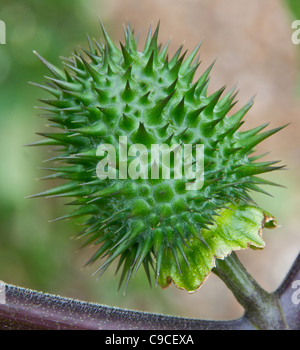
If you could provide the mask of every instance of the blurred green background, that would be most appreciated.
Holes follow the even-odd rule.
[[[102,18],[111,36],[117,43],[123,39],[123,25],[128,20],[140,34],[141,44],[151,24],[161,20],[161,41],[165,43],[172,35],[171,54],[183,41],[187,49],[193,49],[201,38],[206,37],[200,53],[203,61],[199,74],[217,57],[217,62],[212,72],[211,92],[226,83],[229,90],[236,82],[240,91],[238,109],[256,92],[256,103],[248,114],[246,128],[270,121],[273,128],[292,121],[290,126],[264,143],[259,150],[263,152],[271,151],[268,159],[282,159],[290,170],[272,174],[268,178],[285,185],[287,189],[275,188],[269,189],[274,198],[255,195],[259,205],[270,211],[276,216],[281,227],[273,231],[265,231],[266,248],[262,251],[245,251],[239,253],[240,258],[259,283],[268,290],[276,288],[296,257],[300,247],[299,220],[300,195],[299,172],[300,142],[299,98],[297,90],[299,63],[299,47],[291,43],[291,24],[294,19],[300,19],[300,7],[297,1],[245,0],[212,1],[206,0],[62,0],[28,0],[22,3],[15,0],[0,0],[0,18],[6,25],[6,45],[0,45],[0,119],[0,279],[6,282],[33,289],[108,305],[190,317],[215,318],[228,318],[240,316],[243,311],[222,283],[213,274],[197,293],[190,295],[173,287],[163,290],[154,287],[150,288],[142,269],[129,285],[126,295],[117,291],[118,279],[114,277],[114,268],[108,269],[99,281],[91,276],[98,266],[81,269],[92,253],[89,249],[80,250],[81,242],[70,239],[81,228],[72,221],[50,223],[47,221],[68,212],[63,200],[48,199],[25,199],[24,197],[49,188],[52,184],[34,180],[47,174],[37,167],[43,166],[42,160],[52,157],[48,149],[27,148],[23,145],[39,139],[35,132],[45,130],[44,120],[36,116],[39,112],[32,107],[39,104],[38,99],[47,97],[46,93],[28,84],[29,81],[42,83],[48,72],[31,51],[35,50],[54,64],[60,65],[60,56],[68,57],[79,44],[87,48],[86,33],[98,39],[102,37],[97,16]]]

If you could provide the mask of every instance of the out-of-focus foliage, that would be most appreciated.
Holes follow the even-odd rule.
[[[300,19],[300,5],[299,1],[291,0],[285,0],[285,2],[288,7],[293,15],[296,19]]]
[[[83,38],[85,31],[91,29],[92,25],[82,9],[84,1],[52,1],[44,2],[32,0],[24,2],[3,0],[1,4],[1,19],[6,23],[6,45],[0,46],[0,104],[1,108],[0,149],[1,168],[0,177],[0,218],[1,222],[0,247],[0,277],[7,282],[16,283],[43,289],[50,288],[54,279],[50,276],[57,275],[57,283],[61,282],[64,278],[58,274],[63,270],[62,265],[66,265],[66,274],[70,265],[68,258],[68,247],[64,247],[63,239],[68,233],[55,234],[48,223],[47,217],[53,210],[54,203],[29,201],[23,198],[41,185],[35,182],[40,155],[36,152],[23,148],[22,145],[31,141],[34,136],[34,129],[43,122],[34,117],[36,111],[32,108],[38,95],[40,97],[35,88],[29,85],[28,81],[40,82],[45,71],[36,57],[33,53],[34,48],[50,59],[57,60],[59,55],[70,52],[79,38]],[[66,230],[67,226],[61,226]]]

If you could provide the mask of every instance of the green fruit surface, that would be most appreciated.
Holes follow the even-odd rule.
[[[143,51],[139,51],[130,26],[125,27],[125,43],[118,48],[103,29],[105,40],[104,44],[96,42],[94,47],[89,38],[89,49],[64,60],[65,68],[59,69],[38,55],[53,75],[43,87],[54,97],[43,101],[47,105],[42,108],[55,131],[39,134],[46,138],[33,144],[58,146],[59,154],[52,159],[54,166],[46,168],[53,172],[45,178],[64,179],[66,183],[34,196],[47,196],[72,197],[76,210],[63,218],[88,216],[84,229],[78,236],[86,238],[86,244],[96,245],[98,250],[88,263],[93,263],[102,257],[106,259],[96,272],[102,273],[118,257],[121,270],[121,282],[128,282],[142,264],[149,278],[153,268],[156,280],[163,287],[173,281],[178,287],[193,291],[200,286],[213,267],[215,258],[223,258],[233,250],[242,249],[252,246],[262,248],[264,243],[261,237],[261,230],[268,215],[253,203],[248,191],[264,192],[260,185],[273,184],[256,176],[280,168],[272,162],[259,162],[260,156],[252,156],[257,144],[282,128],[261,132],[268,124],[246,131],[239,131],[244,116],[253,104],[253,99],[233,115],[228,114],[235,104],[235,95],[234,89],[223,95],[224,88],[208,95],[208,85],[211,66],[194,82],[194,76],[199,64],[196,57],[200,44],[188,55],[181,53],[182,46],[171,59],[168,54],[168,42],[163,48],[158,43],[158,26],[153,35],[150,29]],[[143,144],[150,150],[152,144],[199,144],[204,145],[204,184],[200,190],[187,190],[185,185],[189,180],[185,178],[155,179],[119,179],[99,179],[96,172],[97,164],[103,157],[97,155],[97,147],[102,144],[111,144],[118,150],[119,140],[123,136],[127,136],[128,148],[134,144]],[[120,166],[117,153],[116,169]]]

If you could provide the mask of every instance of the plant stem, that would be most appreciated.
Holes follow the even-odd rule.
[[[253,325],[244,317],[236,320],[223,321],[203,320],[162,315],[124,309],[80,301],[35,291],[10,285],[6,285],[5,292],[5,303],[0,305],[0,330],[25,330],[29,329],[36,330],[124,330],[221,330],[244,329],[250,330],[254,329]]]
[[[233,252],[223,260],[217,259],[216,262],[216,266],[213,271],[227,286],[232,291],[238,302],[245,308],[245,315],[254,326],[259,329],[289,329],[285,321],[280,303],[279,296],[275,293],[269,293],[259,286],[258,284],[248,272],[239,260],[236,254]]]
[[[111,329],[116,330],[120,329],[175,330],[248,330],[258,328],[264,329],[268,328],[287,329],[284,316],[291,330],[300,330],[300,309],[297,303],[293,303],[292,295],[296,292],[293,286],[294,282],[300,280],[300,253],[286,277],[278,289],[272,293],[272,300],[268,307],[266,302],[260,301],[263,306],[260,311],[261,305],[251,301],[255,295],[264,295],[268,302],[270,295],[261,289],[236,258],[234,253],[223,261],[219,260],[216,267],[213,271],[229,284],[230,288],[241,303],[248,310],[242,318],[235,320],[220,321],[191,319],[126,310],[92,303],[85,302],[17,287],[12,285],[6,285],[5,292],[5,303],[0,305],[0,330],[5,329],[17,330],[28,329],[95,329]],[[281,315],[281,305],[285,316]]]

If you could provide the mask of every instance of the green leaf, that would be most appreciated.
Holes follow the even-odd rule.
[[[237,206],[231,205],[217,213],[221,216],[215,217],[216,223],[213,225],[209,225],[208,229],[202,229],[199,233],[199,237],[193,237],[187,241],[183,248],[185,256],[178,250],[175,258],[171,248],[167,247],[163,255],[158,282],[161,287],[168,287],[172,282],[179,288],[184,289],[191,293],[199,289],[215,265],[215,259],[223,259],[233,251],[248,248],[248,247],[262,249],[266,245],[262,238],[262,231],[263,227],[273,228],[277,226],[274,217],[265,211],[258,207],[246,205]]]

